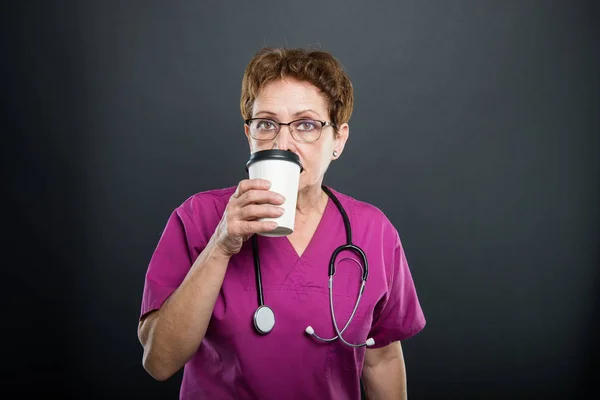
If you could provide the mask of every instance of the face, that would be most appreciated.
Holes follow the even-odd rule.
[[[347,139],[349,130],[348,124],[342,124],[336,133],[332,126],[323,126],[321,136],[317,141],[308,143],[297,141],[291,134],[288,126],[281,126],[279,133],[274,139],[267,141],[258,141],[251,138],[248,126],[245,126],[245,132],[249,142],[251,152],[269,149],[275,149],[290,150],[298,155],[304,169],[300,176],[299,191],[321,186],[325,172],[329,166],[330,162],[340,157]],[[287,78],[283,80],[272,81],[263,88],[254,102],[251,118],[265,118],[284,123],[303,118],[307,118],[331,122],[325,98],[318,88],[309,83]],[[335,150],[338,156],[332,155]]]

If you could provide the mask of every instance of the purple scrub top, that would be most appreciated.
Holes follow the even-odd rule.
[[[338,339],[332,343],[324,343],[306,334],[305,329],[310,325],[320,337],[335,337],[329,304],[328,267],[332,252],[346,241],[343,218],[330,198],[314,236],[300,258],[286,237],[258,237],[264,297],[264,302],[275,312],[275,327],[266,335],[257,334],[253,326],[253,315],[258,305],[251,240],[246,241],[238,254],[231,258],[206,334],[197,352],[185,366],[180,393],[180,399],[353,399],[360,399],[360,380],[366,348],[350,348]],[[352,343],[362,343],[372,337],[376,348],[411,337],[424,328],[425,320],[397,230],[378,208],[332,190],[343,206],[351,222],[354,243],[366,252],[369,265],[369,275],[361,302],[352,322],[343,335],[344,339]],[[145,280],[140,318],[152,310],[159,309],[168,296],[180,285],[193,263],[210,239],[236,187],[198,193],[190,197],[171,214],[149,264]],[[338,258],[333,284],[334,309],[340,330],[345,325],[355,304],[360,285],[361,271],[354,253],[342,252]]]

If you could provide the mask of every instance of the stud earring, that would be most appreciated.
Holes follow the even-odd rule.
[[[336,157],[338,156],[338,152],[337,151],[333,151],[333,156]]]

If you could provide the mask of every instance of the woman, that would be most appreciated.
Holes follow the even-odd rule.
[[[196,193],[173,211],[149,264],[145,282],[138,334],[144,349],[143,366],[155,379],[166,380],[185,366],[180,397],[188,399],[359,399],[361,377],[368,397],[397,399],[406,397],[406,377],[400,340],[407,339],[423,329],[425,322],[398,233],[382,212],[375,207],[323,186],[323,178],[330,164],[342,155],[349,133],[349,121],[353,107],[353,86],[338,61],[327,52],[296,49],[262,49],[251,59],[242,81],[241,109],[250,150],[283,149],[297,154],[303,167],[300,178],[294,232],[286,237],[266,237],[258,234],[274,229],[277,225],[257,219],[281,216],[284,197],[269,190],[269,181],[245,179],[235,187]],[[337,329],[332,320],[328,282],[329,265],[332,252],[347,240],[343,215],[334,200],[338,200],[349,220],[353,243],[365,252],[368,263],[368,279],[358,306],[348,327],[343,330],[357,302],[362,274],[360,253],[344,250],[336,258],[332,293]],[[253,316],[257,308],[257,281],[253,253],[260,248],[260,267],[264,300],[275,313],[275,325],[268,334],[260,334],[253,325]],[[312,332],[322,338],[337,338],[329,343],[318,339]]]

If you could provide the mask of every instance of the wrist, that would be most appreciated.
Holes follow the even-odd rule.
[[[210,253],[211,257],[221,261],[228,262],[232,256],[232,254],[217,240],[213,237],[209,244],[211,248]]]

